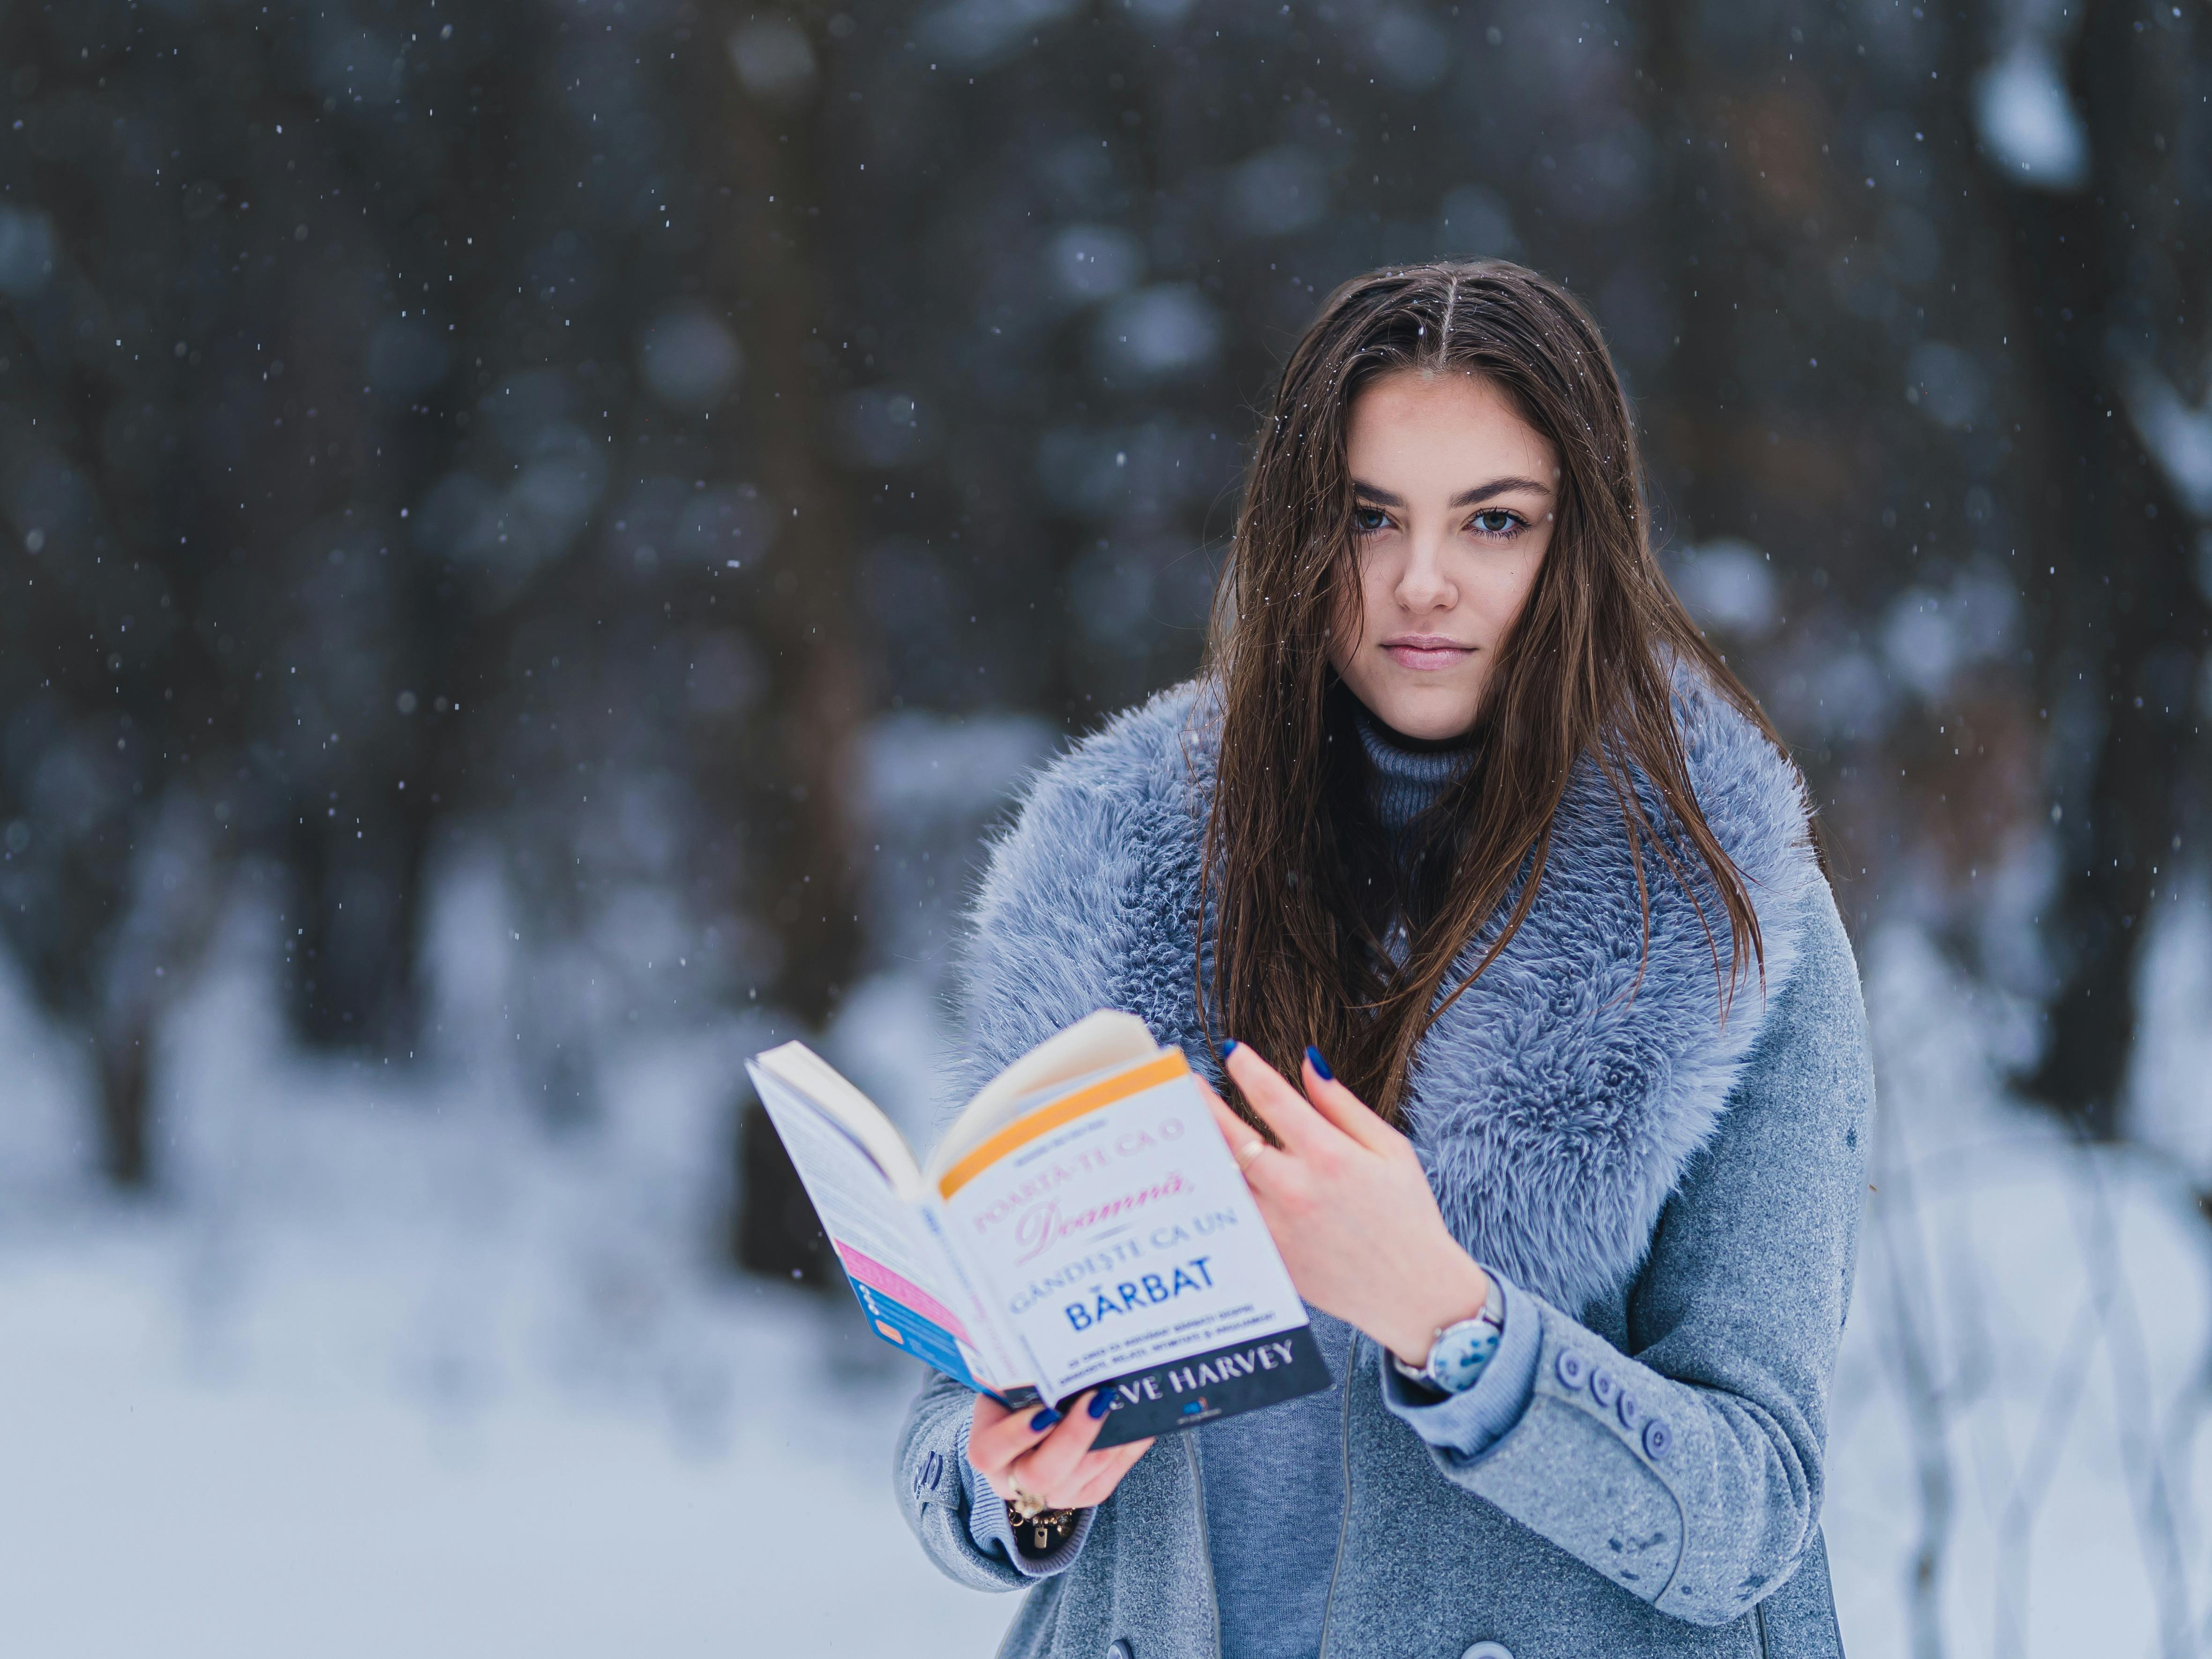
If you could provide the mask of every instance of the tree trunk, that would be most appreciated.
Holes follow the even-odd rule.
[[[812,106],[796,108],[812,89],[787,89],[781,105],[746,94],[722,60],[712,65],[726,90],[722,100],[737,181],[717,254],[718,276],[741,297],[740,336],[746,352],[746,411],[755,461],[777,526],[764,568],[750,573],[744,588],[760,599],[750,623],[769,662],[770,720],[758,756],[767,788],[753,792],[752,902],[773,926],[781,951],[779,969],[763,997],[809,1032],[823,1028],[848,982],[860,945],[853,829],[855,739],[866,702],[851,597],[850,532],[835,463],[826,455],[825,385],[833,372],[813,232],[820,206]],[[756,1272],[822,1284],[828,1260],[812,1210],[761,1107],[749,1098],[740,1111],[737,1212],[731,1242],[739,1264]]]
[[[96,1041],[100,1091],[100,1152],[102,1171],[112,1184],[124,1189],[142,1190],[151,1185],[152,1171],[148,1047],[151,1031],[142,1024],[126,1029],[103,1030]]]
[[[2169,185],[2152,140],[2177,112],[2167,55],[2121,9],[2091,8],[2075,58],[2075,100],[2087,118],[2094,173],[2083,192],[2061,196],[2006,183],[1998,188],[2014,253],[2015,311],[2026,322],[2018,360],[2040,395],[2022,399],[2022,449],[2028,488],[2022,526],[2028,599],[2040,611],[2039,683],[2062,875],[2043,925],[2058,981],[2048,1005],[2043,1059],[2021,1085],[2096,1139],[2117,1139],[2136,1025],[2136,993],[2153,891],[2171,868],[2181,807],[2178,784],[2193,743],[2192,703],[2205,642],[2206,612],[2188,577],[2190,531],[2184,506],[2144,449],[2125,409],[2122,384],[2131,358],[2158,360],[2156,326],[2181,308],[2142,279],[2141,253],[2148,240],[2179,265],[2181,240],[2155,234],[2172,223]]]
[[[295,1023],[303,1038],[320,1047],[385,1054],[404,1053],[411,1047],[416,1025],[421,880],[429,827],[426,813],[402,811],[368,818],[358,841],[351,821],[331,826],[311,822],[294,833],[292,864],[299,884],[292,987]]]

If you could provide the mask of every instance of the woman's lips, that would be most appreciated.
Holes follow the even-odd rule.
[[[1473,648],[1442,638],[1411,636],[1387,641],[1382,648],[1401,667],[1420,672],[1434,672],[1459,667],[1474,654]]]

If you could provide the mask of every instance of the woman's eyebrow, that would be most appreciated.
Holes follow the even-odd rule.
[[[1520,477],[1500,477],[1458,493],[1447,504],[1454,508],[1472,505],[1499,495],[1522,490],[1548,495],[1550,489],[1539,481]],[[1401,507],[1406,504],[1402,496],[1356,479],[1352,480],[1353,493],[1385,507]]]
[[[1449,504],[1454,508],[1474,504],[1499,495],[1523,491],[1548,495],[1551,492],[1546,485],[1534,479],[1509,476],[1463,491],[1453,497]]]

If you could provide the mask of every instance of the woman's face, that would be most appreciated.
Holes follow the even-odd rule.
[[[1357,395],[1348,416],[1347,461],[1355,495],[1354,533],[1361,611],[1334,631],[1329,660],[1364,706],[1387,726],[1408,738],[1430,741],[1455,739],[1471,730],[1480,713],[1498,648],[1531,591],[1552,533],[1560,474],[1553,449],[1487,381],[1464,373],[1404,369],[1374,380]]]

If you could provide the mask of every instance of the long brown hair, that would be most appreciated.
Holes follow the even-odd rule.
[[[1558,283],[1503,260],[1379,270],[1336,289],[1289,358],[1258,441],[1216,607],[1206,672],[1219,692],[1220,744],[1200,880],[1214,933],[1199,970],[1200,1015],[1210,1035],[1246,1041],[1289,1075],[1306,1043],[1316,1043],[1344,1081],[1386,1118],[1401,1121],[1406,1074],[1419,1038],[1474,975],[1438,1001],[1452,963],[1526,875],[1475,975],[1495,962],[1529,911],[1544,873],[1553,819],[1577,761],[1590,758],[1611,786],[1626,825],[1649,948],[1650,874],[1679,881],[1705,921],[1723,1014],[1763,942],[1745,883],[1698,810],[1671,702],[1672,661],[1681,659],[1782,747],[1753,699],[1705,641],[1661,574],[1651,547],[1633,423],[1605,343],[1586,309]],[[1378,906],[1378,837],[1365,814],[1365,760],[1350,726],[1349,695],[1328,662],[1330,630],[1362,614],[1346,434],[1352,400],[1377,377],[1403,369],[1472,373],[1497,388],[1555,449],[1561,471],[1553,533],[1528,601],[1498,649],[1469,764],[1426,816],[1425,876]],[[1380,939],[1385,911],[1407,917],[1410,942],[1394,952]],[[1724,914],[1729,959],[1723,974],[1712,900]]]

